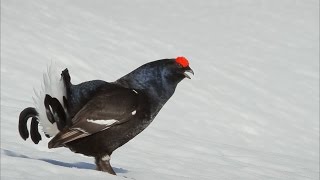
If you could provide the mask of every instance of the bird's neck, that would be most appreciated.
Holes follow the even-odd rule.
[[[115,83],[124,87],[142,91],[152,98],[153,100],[158,101],[164,104],[173,94],[175,90],[176,86],[176,84],[169,84],[165,82],[157,81],[151,81],[147,83],[144,83],[139,80],[141,79],[130,79],[122,78],[118,80]]]
[[[169,82],[160,71],[155,71],[157,70],[152,71],[148,70],[150,71],[140,71],[138,72],[134,71],[119,79],[115,82],[115,83],[124,87],[139,90],[145,93],[149,98],[150,102],[152,105],[155,111],[159,111],[162,107],[169,99],[173,94],[178,83],[179,82]]]

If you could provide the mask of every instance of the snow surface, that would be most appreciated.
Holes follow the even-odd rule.
[[[252,180],[299,180],[319,179],[319,0],[220,0],[195,1],[187,0],[164,0],[154,1],[144,0],[130,1],[112,0],[108,1],[98,0],[94,1],[80,0],[75,1],[61,0],[1,0],[1,180],[29,179],[40,180],[75,179],[79,180],[98,179],[157,179]],[[61,64],[61,69],[68,67],[74,83],[95,79],[113,81],[141,65],[152,60],[183,55],[188,58],[195,74],[191,81],[187,79],[180,83],[174,95],[164,107],[151,125],[134,139],[113,153],[110,162],[119,176],[114,176],[94,170],[95,166],[92,158],[72,153],[67,148],[48,149],[46,138],[37,145],[33,144],[30,139],[23,141],[18,134],[18,115],[23,108],[33,106],[33,87],[37,90],[41,88],[42,74],[51,61]]]

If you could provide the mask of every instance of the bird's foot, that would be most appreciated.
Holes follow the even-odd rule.
[[[110,173],[111,174],[116,175],[116,174],[110,164],[110,157],[111,156],[107,155],[102,157],[97,157],[95,158],[96,166],[96,170]]]

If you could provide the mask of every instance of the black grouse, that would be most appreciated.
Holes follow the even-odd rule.
[[[66,147],[74,152],[94,157],[97,168],[97,170],[115,174],[110,164],[110,157],[112,152],[129,141],[145,129],[152,121],[163,106],[173,94],[178,83],[185,78],[190,78],[186,72],[193,73],[186,58],[182,57],[178,57],[173,59],[164,59],[155,61],[145,64],[117,80],[111,83],[100,80],[87,81],[77,85],[72,84],[68,70],[66,68],[59,77],[54,70],[48,69],[48,73],[44,77],[44,85],[42,91],[34,99],[36,108],[30,107],[25,109],[20,113],[19,120],[19,133],[25,141],[29,136],[29,132],[27,126],[27,121],[31,118],[30,131],[31,140],[36,144],[42,139],[38,129],[39,123],[46,137],[53,137],[48,145],[49,148]]]

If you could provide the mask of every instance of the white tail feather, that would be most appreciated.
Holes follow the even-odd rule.
[[[38,94],[35,90],[35,95],[33,98],[37,112],[39,113],[38,117],[39,119],[39,123],[42,127],[44,132],[47,134],[51,136],[55,136],[59,131],[55,122],[53,125],[48,119],[46,113],[46,109],[44,105],[44,101],[46,94],[48,94],[53,97],[57,98],[62,105],[63,105],[63,96],[67,97],[66,96],[66,89],[63,81],[60,75],[57,70],[58,69],[56,64],[55,63],[51,63],[51,65],[47,68],[47,72],[43,74],[43,84],[42,84],[40,92]]]

